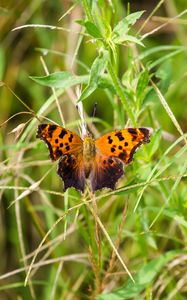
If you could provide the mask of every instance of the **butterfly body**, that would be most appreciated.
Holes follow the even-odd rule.
[[[91,188],[93,192],[106,187],[114,190],[117,180],[124,174],[123,170],[124,164],[129,164],[132,160],[134,154],[136,150],[141,144],[149,142],[149,130],[145,128],[128,128],[121,130],[117,130],[103,136],[95,140],[92,137],[89,133],[82,139],[76,134],[60,126],[49,124],[41,124],[38,128],[37,137],[43,140],[47,145],[50,153],[50,157],[53,161],[59,159],[59,163],[57,172],[64,182],[64,188],[65,190],[70,187],[74,187],[83,192],[85,188],[86,178],[90,178]]]
[[[91,170],[93,166],[92,167],[96,151],[95,145],[95,141],[94,140],[91,136],[92,135],[87,135],[83,140],[83,148],[82,155],[84,163],[83,163],[84,165],[85,177],[88,178]]]

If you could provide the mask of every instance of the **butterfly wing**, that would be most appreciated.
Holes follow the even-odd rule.
[[[109,156],[105,156],[98,153],[97,152],[95,159],[93,163],[93,167],[90,175],[90,179],[92,191],[95,192],[95,191],[106,187],[107,188],[114,190],[115,188],[116,183],[121,176],[123,176],[123,165],[122,161],[118,158]]]
[[[60,126],[55,125],[51,124],[39,124],[38,129],[36,137],[39,138],[44,141],[47,145],[50,153],[50,158],[53,160],[57,160],[63,155],[75,153],[80,153],[82,149],[83,145],[83,142],[81,138],[76,134]]]
[[[51,160],[57,160],[60,158],[57,172],[59,176],[60,176],[64,183],[64,191],[69,187],[74,187],[79,190],[84,191],[85,181],[85,177],[83,163],[83,157],[82,153],[83,143],[82,139],[76,134],[60,126],[55,125],[51,124],[39,124],[38,129],[36,137],[41,139],[47,144],[50,154]]]
[[[92,170],[90,176],[91,185],[93,192],[99,189],[106,187],[111,189],[115,189],[115,185],[118,180],[123,174],[123,163],[127,164],[131,162],[133,158],[135,151],[141,144],[149,142],[149,130],[145,128],[129,128],[125,129],[112,132],[101,137],[95,141],[96,151],[96,156],[94,161]]]
[[[96,148],[98,149],[100,153],[109,157],[109,156],[116,157],[123,161],[125,164],[129,164],[132,160],[135,152],[137,148],[141,146],[141,144],[148,143],[149,141],[149,130],[146,128],[126,128],[128,129],[119,130],[112,132],[101,137],[95,141]]]
[[[64,190],[65,190],[70,187],[73,187],[82,192],[84,192],[85,184],[85,174],[83,164],[83,160],[81,156],[79,155],[67,154],[60,159],[57,172],[59,176],[60,176],[64,183]]]

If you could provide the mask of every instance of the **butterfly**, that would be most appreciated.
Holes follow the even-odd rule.
[[[141,145],[150,142],[149,138],[150,136],[148,128],[127,128],[120,130],[116,130],[94,140],[90,133],[89,133],[82,139],[76,134],[60,126],[49,124],[39,124],[36,137],[42,140],[47,144],[50,154],[50,158],[54,161],[59,160],[57,173],[62,179],[64,183],[64,191],[70,187],[73,187],[82,192],[84,192],[87,177],[89,178],[92,192],[104,188],[109,188],[114,190],[117,181],[124,173],[123,169],[124,165],[130,163],[136,150]]]

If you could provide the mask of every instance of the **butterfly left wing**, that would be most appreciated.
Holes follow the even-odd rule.
[[[149,130],[145,128],[128,128],[126,129],[120,130],[112,132],[101,137],[95,141],[96,151],[96,156],[94,161],[92,170],[90,176],[91,186],[94,193],[97,190],[106,187],[115,190],[115,185],[118,180],[123,174],[123,163],[127,164],[131,162],[133,158],[135,151],[141,144],[149,142]]]
[[[41,139],[42,140],[47,144],[50,154],[51,161],[52,160],[57,160],[63,155],[70,154],[74,153],[73,154],[81,152],[83,146],[83,142],[81,138],[76,134],[60,126],[55,125],[51,124],[39,124],[38,129],[36,137]]]
[[[59,176],[60,176],[64,183],[64,191],[70,187],[73,187],[82,192],[84,192],[85,184],[85,174],[84,169],[82,156],[80,155],[67,154],[67,155],[62,156],[60,159],[57,172]]]
[[[92,172],[91,170],[90,176],[91,188],[93,192],[100,189],[105,188],[105,187],[114,190],[115,188],[116,183],[121,176],[123,176],[123,164],[120,159],[119,159],[115,157],[101,155],[101,154],[97,153],[95,159],[93,163]]]
[[[39,124],[38,129],[36,137],[41,139],[47,144],[50,154],[51,160],[57,160],[60,158],[57,172],[59,176],[60,176],[64,183],[64,191],[69,187],[74,187],[79,190],[83,192],[85,185],[85,177],[83,163],[83,157],[82,152],[83,142],[81,138],[76,134],[60,126],[55,125],[51,124]]]
[[[128,129],[118,130],[112,132],[101,137],[95,141],[96,149],[103,155],[116,157],[123,161],[125,164],[129,164],[132,160],[135,152],[137,148],[141,146],[141,145],[149,142],[149,130],[146,128],[126,128]]]

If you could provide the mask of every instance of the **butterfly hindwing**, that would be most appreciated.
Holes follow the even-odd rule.
[[[123,168],[123,162],[119,159],[115,157],[101,155],[98,153],[95,158],[90,176],[91,187],[93,192],[100,189],[105,188],[105,187],[114,190],[115,188],[116,183],[120,177],[124,175]]]
[[[42,140],[47,144],[50,154],[50,158],[53,160],[58,160],[62,155],[74,153],[78,153],[81,151],[83,142],[81,138],[76,134],[60,126],[55,125],[51,124],[39,124],[38,129],[36,137],[41,139]]]
[[[59,176],[60,176],[64,183],[64,190],[65,190],[70,187],[73,187],[82,192],[84,192],[85,184],[85,174],[83,164],[83,160],[80,153],[80,155],[66,154],[68,155],[65,155],[61,158],[60,159],[57,172]]]
[[[135,151],[141,144],[148,143],[149,141],[149,130],[145,128],[126,128],[128,129],[118,130],[114,131],[99,138],[95,141],[96,147],[103,155],[116,157],[123,161],[126,165],[132,161]]]

